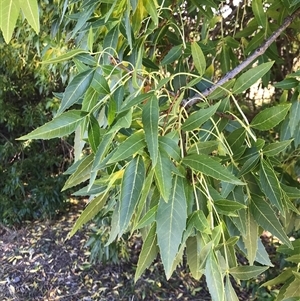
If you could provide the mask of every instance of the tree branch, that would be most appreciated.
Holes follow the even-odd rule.
[[[248,58],[235,68],[227,73],[224,77],[211,87],[189,99],[184,99],[182,102],[182,106],[189,107],[199,102],[204,98],[208,96],[218,88],[233,78],[237,75],[242,71],[267,50],[270,46],[280,35],[293,21],[300,13],[300,9],[297,9],[292,15],[287,17],[279,28],[257,49]]]

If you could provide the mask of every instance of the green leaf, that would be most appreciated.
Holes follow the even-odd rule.
[[[244,185],[244,183],[242,182],[227,170],[226,168],[216,161],[208,156],[203,154],[191,154],[193,155],[189,155],[183,159],[183,163],[192,169],[201,172],[206,175],[225,182],[231,183],[237,185]]]
[[[143,131],[138,131],[132,135],[119,145],[115,152],[108,162],[108,164],[120,161],[128,158],[132,156],[140,150],[146,146],[145,140],[145,136]]]
[[[75,49],[71,50],[66,53],[59,56],[58,57],[43,61],[42,64],[55,64],[61,62],[63,62],[72,58],[79,54],[88,53],[89,53],[88,51],[81,49]]]
[[[96,118],[92,115],[89,116],[88,125],[88,141],[92,149],[93,153],[96,153],[98,147],[100,143],[101,139],[100,127],[98,122]]]
[[[261,155],[257,152],[258,153],[254,153],[251,157],[247,159],[238,174],[239,178],[240,177],[246,174],[251,171],[256,167],[258,162],[259,162],[260,156]]]
[[[214,115],[218,108],[220,104],[220,102],[217,103],[205,109],[200,109],[189,116],[182,126],[182,130],[186,131],[190,131],[195,129],[199,127],[204,123],[213,115]]]
[[[97,70],[94,75],[93,79],[91,82],[91,87],[96,91],[102,96],[109,95],[110,93],[109,85],[108,84],[104,76]]]
[[[222,272],[221,267],[218,261],[217,261],[215,253],[212,250],[208,255],[205,267],[205,275],[208,288],[211,296],[213,300],[218,301],[223,301],[225,296],[224,291],[225,291]]]
[[[178,251],[179,246],[181,242],[182,235],[186,225],[187,214],[187,210],[183,179],[181,177],[175,176],[173,180],[172,190],[169,198],[167,203],[161,198],[159,202],[156,219],[157,219],[157,235],[159,248],[167,279],[171,277],[173,271],[172,269],[175,258]]]
[[[150,267],[149,266],[156,257],[158,253],[157,239],[156,234],[156,226],[154,223],[149,231],[147,236],[142,246],[142,248],[139,257],[135,274],[135,282],[138,280],[146,268]]]
[[[163,59],[161,62],[162,65],[164,65],[172,63],[178,59],[182,54],[182,44],[175,46],[172,48],[171,49]]]
[[[263,198],[253,195],[252,196],[252,197],[250,205],[250,210],[253,217],[258,224],[264,229],[268,231],[279,238],[281,241],[291,248],[293,248],[293,247],[282,226],[280,223],[276,214],[272,208]]]
[[[39,17],[39,10],[37,0],[21,0],[20,3],[21,9],[24,15],[28,22],[33,28],[37,34],[38,34],[40,30]]]
[[[153,207],[145,214],[134,228],[134,230],[140,229],[151,224],[155,221],[156,217],[156,213],[157,211],[158,205],[157,205]]]
[[[193,236],[188,238],[186,242],[186,250],[187,262],[192,275],[196,280],[200,280],[203,274],[201,271],[200,266],[200,244],[198,241],[198,236]]]
[[[295,278],[289,285],[286,290],[284,294],[284,301],[299,301],[300,291],[300,279],[296,277]],[[295,273],[296,272],[292,273],[295,274]]]
[[[256,20],[259,25],[263,28],[265,28],[267,25],[267,14],[265,13],[263,5],[262,0],[252,0],[252,9]]]
[[[270,267],[254,266],[240,266],[238,267],[234,267],[229,269],[229,273],[234,277],[240,280],[248,280],[252,278],[255,278],[262,273],[268,269]]]
[[[20,9],[21,5],[20,5],[19,1],[9,0],[1,0],[0,5],[1,3],[0,10],[0,29],[1,29],[6,43],[8,44],[12,36],[20,11]]]
[[[146,10],[149,14],[150,15],[153,22],[156,27],[158,24],[158,16],[157,9],[158,5],[156,0],[149,1],[147,0],[143,0],[144,8],[145,6]]]
[[[288,140],[279,142],[271,143],[264,147],[263,150],[263,154],[269,157],[278,155],[279,153],[283,151],[290,145],[293,140],[291,139],[292,140]]]
[[[144,128],[146,141],[148,150],[150,154],[150,157],[152,161],[152,166],[154,167],[155,166],[157,162],[158,152],[158,130],[159,110],[158,99],[154,96],[152,96],[143,107],[142,116],[142,120]]]
[[[269,130],[273,128],[283,120],[285,119],[286,115],[289,110],[291,106],[291,104],[281,104],[279,105],[265,109],[256,115],[250,124],[252,128],[263,131],[265,130]]]
[[[229,277],[227,275],[225,285],[225,301],[239,301],[239,300],[233,287],[231,283],[231,281]]]
[[[93,78],[94,73],[94,69],[89,69],[87,70],[82,72],[75,76],[71,82],[67,87],[65,90],[61,104],[57,112],[57,116],[63,112],[74,104],[78,102],[78,101],[81,97],[87,90]]]
[[[296,137],[296,131],[297,131],[299,135],[300,120],[300,94],[297,99],[292,102],[292,105],[289,116],[289,124],[291,135],[295,135]],[[300,88],[300,85],[299,86]]]
[[[40,139],[49,139],[66,136],[75,131],[78,126],[85,120],[88,113],[76,110],[71,110],[66,112],[55,118],[49,122],[27,134],[17,139],[17,140]]]
[[[284,215],[285,209],[284,211],[282,200],[281,188],[279,184],[279,182],[275,173],[274,169],[269,166],[264,159],[263,161],[262,159],[259,172],[259,177],[261,185],[262,190],[266,196],[275,207]]]
[[[143,160],[141,156],[136,156],[129,164],[126,168],[123,177],[121,186],[120,197],[119,226],[119,237],[125,232],[127,228],[135,208],[138,201],[141,195],[145,177],[145,169]]]
[[[124,101],[121,107],[119,112],[121,112],[125,111],[138,104],[139,104],[144,101],[154,96],[154,92],[147,92],[149,93],[141,94],[139,95],[134,97],[130,96]]]
[[[180,149],[178,145],[178,141],[176,144],[176,141],[172,139],[167,136],[159,136],[158,138],[159,146],[159,150],[162,151],[163,151],[171,157],[176,161],[180,161],[181,157],[180,156]]]
[[[188,154],[192,154],[194,153],[198,154],[200,153],[209,155],[207,154],[209,154],[218,149],[219,142],[217,141],[199,141],[201,142],[193,143],[192,145],[187,151]]]
[[[264,76],[271,68],[274,63],[275,62],[267,62],[253,68],[247,71],[240,76],[236,81],[233,88],[233,94],[238,94],[243,92],[249,88],[258,80]]]
[[[81,226],[85,224],[89,221],[102,209],[105,204],[108,197],[108,193],[103,193],[94,198],[88,205],[81,214],[79,218],[76,221],[73,227],[68,235],[68,239],[70,239],[77,231]]]
[[[300,254],[295,254],[297,255],[293,255],[284,259],[287,261],[296,263],[300,263]]]
[[[291,89],[297,87],[299,83],[299,81],[295,78],[288,78],[284,79],[284,80],[274,84],[275,89],[276,88],[279,88],[285,90]]]
[[[156,184],[162,197],[165,201],[168,201],[172,185],[172,169],[173,165],[170,159],[166,153],[164,152],[159,152],[158,155],[157,163],[154,168]]]
[[[190,215],[188,219],[188,223],[198,231],[202,233],[205,233],[210,234],[211,232],[209,224],[202,210],[199,210],[195,211]]]
[[[247,208],[246,207],[246,206],[238,202],[233,201],[229,200],[216,200],[215,202],[214,200],[214,205],[219,213],[222,214],[230,215],[230,214],[234,213],[234,211]]]
[[[62,189],[62,191],[63,191],[79,184],[89,179],[92,166],[94,158],[94,154],[90,154],[81,161],[76,170],[68,179]]]
[[[119,28],[119,24],[118,24],[111,29],[109,31],[105,36],[103,40],[103,49],[105,49],[106,53],[111,54],[109,55],[115,56],[115,51],[117,47],[119,35],[120,33]]]
[[[255,261],[256,255],[258,248],[258,226],[249,211],[245,213],[247,217],[246,224],[246,235],[242,237],[247,251],[247,258],[249,262],[249,265],[253,265],[254,261]]]
[[[197,42],[192,42],[191,45],[191,49],[193,61],[198,72],[200,76],[204,75],[206,68],[206,60],[201,48],[198,44]]]

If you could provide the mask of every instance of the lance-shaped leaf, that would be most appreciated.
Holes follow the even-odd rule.
[[[229,215],[234,214],[234,215],[236,214],[235,211],[246,208],[246,206],[238,202],[233,201],[229,200],[216,200],[215,202],[214,200],[214,205],[219,213],[222,214]]]
[[[107,192],[104,193],[99,195],[92,200],[84,210],[76,221],[73,227],[68,235],[68,238],[71,238],[77,231],[81,226],[85,224],[93,218],[103,207],[104,206],[108,196]]]
[[[154,95],[154,92],[150,92],[150,91],[147,93],[141,94],[135,97],[132,97],[131,95],[127,98],[126,99],[122,104],[120,109],[119,112],[121,112],[125,111],[138,104],[139,104],[144,101],[148,99]]]
[[[157,209],[158,205],[157,205],[153,207],[145,214],[134,228],[134,230],[142,228],[148,225],[149,225],[155,221]]]
[[[202,154],[191,154],[193,155],[189,155],[183,159],[183,163],[192,169],[196,171],[201,172],[206,175],[222,181],[238,185],[244,185],[244,183],[237,178],[231,173],[223,166],[219,163],[213,159],[206,155]]]
[[[192,236],[188,238],[186,242],[186,248],[187,262],[192,275],[196,280],[200,280],[200,279],[203,274],[203,270],[201,273],[200,264],[201,264],[200,259],[200,244],[198,241],[198,236]]]
[[[267,24],[267,14],[265,13],[263,5],[262,0],[252,0],[252,8],[255,18],[257,22],[261,27],[265,28]]]
[[[247,217],[246,222],[246,234],[243,238],[244,243],[247,250],[247,256],[250,265],[253,265],[256,255],[258,248],[258,226],[249,211],[247,211],[246,216]]]
[[[288,140],[284,141],[278,142],[268,144],[268,145],[263,148],[263,154],[269,157],[278,155],[279,153],[283,151],[290,145],[293,140]]]
[[[158,99],[154,96],[152,96],[143,107],[142,117],[142,121],[144,126],[145,136],[148,150],[150,154],[150,157],[152,161],[152,166],[154,167],[155,166],[157,162],[158,152],[158,128],[159,110]]]
[[[138,152],[138,151],[146,146],[145,140],[145,136],[143,131],[138,131],[132,135],[124,141],[119,145],[116,151],[110,159],[108,163],[112,163],[120,161],[128,158]]]
[[[141,156],[136,156],[129,164],[126,168],[123,177],[121,187],[120,197],[119,226],[120,228],[119,233],[119,237],[125,232],[127,228],[135,208],[138,201],[141,195],[142,190],[144,182],[145,174],[145,169],[143,160]]]
[[[239,301],[239,300],[233,287],[231,283],[231,281],[229,277],[229,276],[226,277],[225,288],[225,301]]]
[[[1,0],[0,5],[0,29],[2,30],[3,36],[7,44],[10,40],[12,36],[20,11],[20,5],[19,1],[7,0]]]
[[[37,0],[23,0],[19,2],[22,4],[20,5],[23,13],[28,22],[33,28],[38,35],[40,29],[39,18],[39,10]],[[13,2],[17,2],[19,1],[15,1]]]
[[[181,177],[175,176],[173,182],[171,193],[168,202],[166,202],[161,198],[159,202],[157,214],[156,218],[157,222],[157,235],[159,248],[167,279],[171,277],[173,270],[173,263],[176,257],[180,243],[181,243],[182,235],[186,225],[187,213],[186,197],[185,196],[183,179]]]
[[[105,95],[110,94],[110,90],[107,82],[104,76],[98,71],[98,72],[96,71],[94,75],[93,79],[91,82],[91,86],[94,90],[98,92],[100,96],[101,96]]]
[[[230,268],[229,271],[230,274],[236,278],[240,280],[248,280],[252,278],[256,278],[258,275],[262,273],[270,267],[254,266],[240,266],[238,267]]]
[[[90,53],[88,51],[81,49],[75,49],[68,51],[69,52],[63,54],[59,56],[58,57],[43,61],[42,64],[53,64],[61,62],[63,62],[72,58],[80,54],[86,53]]]
[[[174,62],[174,61],[178,60],[178,59],[182,54],[182,46],[181,44],[173,47],[171,49],[163,59],[161,63],[163,65],[169,64]]]
[[[117,47],[119,34],[120,34],[119,28],[119,24],[118,24],[112,28],[105,36],[103,42],[103,48],[105,49],[106,53],[108,53],[114,56],[115,54],[114,49],[118,48]],[[115,2],[116,4],[116,1]]]
[[[240,177],[245,174],[246,174],[254,169],[259,161],[260,157],[260,154],[258,153],[254,153],[252,156],[247,159],[238,174],[239,178]]]
[[[279,238],[282,242],[286,244],[288,247],[293,248],[293,247],[282,226],[280,223],[276,214],[270,205],[262,198],[255,195],[252,195],[252,197],[250,205],[250,210],[253,217],[258,224],[264,229],[268,231]]]
[[[270,69],[274,63],[275,62],[267,62],[253,68],[252,68],[241,75],[236,81],[233,88],[233,94],[237,94],[241,93],[252,86],[256,81],[263,77]]]
[[[172,185],[172,173],[173,165],[168,155],[163,152],[159,152],[158,157],[157,163],[154,169],[155,173],[155,176],[156,184],[162,197],[166,202],[168,201]]]
[[[298,98],[293,101],[289,116],[289,125],[291,133],[291,135],[295,135],[296,137],[295,131],[298,131],[299,133],[300,121],[300,95],[298,95]],[[299,86],[299,81],[298,84]]]
[[[191,44],[191,50],[194,63],[197,70],[200,76],[201,76],[205,73],[206,67],[206,60],[201,48],[196,41]]]
[[[205,275],[208,288],[211,296],[213,300],[220,301],[224,300],[225,295],[224,292],[225,291],[224,286],[223,276],[222,274],[221,267],[218,261],[217,261],[215,253],[211,251],[208,256],[205,267]]]
[[[69,188],[77,185],[89,179],[92,166],[94,158],[94,154],[90,154],[82,160],[74,173],[69,177],[64,186],[62,189],[62,191],[63,191]]]
[[[55,118],[49,122],[27,134],[17,139],[17,140],[40,139],[50,139],[58,137],[62,137],[68,135],[76,130],[76,129],[85,119],[88,113],[76,110],[71,110]]]
[[[149,267],[152,262],[156,257],[158,253],[157,239],[156,234],[156,226],[157,225],[153,224],[149,231],[147,236],[144,242],[143,243],[139,258],[135,275],[135,282],[136,282],[145,270],[145,269]]]
[[[80,98],[87,90],[93,78],[94,73],[94,69],[89,69],[87,70],[82,72],[75,76],[71,82],[67,87],[64,92],[62,101],[60,107],[57,112],[57,116],[63,112],[74,104],[77,103]]]
[[[216,103],[216,104],[205,109],[200,109],[196,112],[190,115],[187,119],[183,124],[182,126],[182,130],[186,131],[190,131],[195,129],[199,127],[204,123],[213,115],[214,115],[220,104],[220,102]]]
[[[98,122],[94,116],[92,115],[89,116],[88,125],[88,140],[94,154],[96,152],[101,140],[100,127]]]
[[[270,201],[283,215],[285,211],[283,207],[282,200],[281,188],[279,182],[275,173],[274,169],[269,166],[266,162],[267,161],[262,160],[260,165],[259,176],[260,181],[262,190],[266,196]]]
[[[265,109],[257,114],[253,119],[250,125],[254,128],[261,131],[268,130],[272,129],[282,121],[284,120],[291,106],[291,104],[279,104],[281,105],[274,106],[270,108]]]
[[[180,161],[180,149],[178,145],[178,143],[176,143],[176,141],[166,136],[160,136],[158,137],[159,143],[159,150],[162,151],[163,151],[175,160],[178,161]]]

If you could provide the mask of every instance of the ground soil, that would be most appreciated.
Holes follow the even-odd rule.
[[[195,281],[183,267],[179,267],[169,281],[166,281],[159,258],[135,285],[133,281],[139,247],[131,248],[129,260],[122,260],[117,264],[89,264],[89,250],[84,247],[90,230],[86,228],[78,232],[71,239],[66,240],[67,235],[82,210],[79,206],[73,205],[70,210],[54,221],[43,222],[39,221],[29,223],[19,229],[11,230],[0,228],[0,301],[7,301],[13,300],[17,301],[52,300],[74,301],[123,300],[186,300],[190,301],[211,300],[204,281]],[[249,292],[237,287],[236,289],[240,300],[251,300]]]

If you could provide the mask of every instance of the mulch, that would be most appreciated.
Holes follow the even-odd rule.
[[[175,300],[190,301],[211,300],[204,281],[195,281],[183,267],[177,269],[169,281],[165,279],[162,265],[158,258],[153,264],[135,284],[133,280],[136,267],[136,259],[139,248],[131,248],[129,260],[121,260],[116,264],[91,264],[89,261],[90,251],[84,246],[89,236],[89,227],[84,228],[76,233],[71,239],[66,240],[66,236],[82,211],[82,207],[74,205],[64,214],[54,221],[37,221],[29,223],[19,229],[7,231],[0,227],[0,300],[7,301],[38,301],[42,300],[46,301],[59,300],[66,301],[131,300]],[[236,289],[240,300],[250,300],[249,292],[237,287]]]

